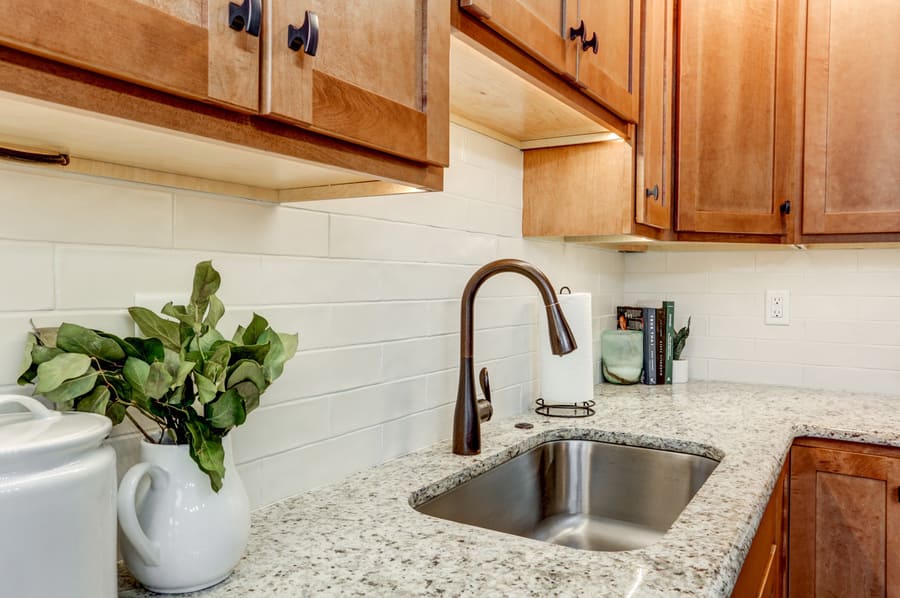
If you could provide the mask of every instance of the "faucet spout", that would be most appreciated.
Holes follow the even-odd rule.
[[[474,303],[477,292],[486,280],[499,273],[510,272],[522,275],[532,281],[540,292],[547,313],[549,338],[552,352],[557,355],[564,355],[575,350],[577,345],[559,304],[556,294],[546,275],[534,266],[521,260],[504,259],[489,263],[474,273],[465,287],[461,300],[460,365],[458,392],[454,415],[453,440],[453,453],[463,455],[472,455],[480,453],[481,444],[480,425],[483,414],[487,414],[484,420],[489,419],[491,410],[479,407],[475,391],[473,354],[474,324]]]

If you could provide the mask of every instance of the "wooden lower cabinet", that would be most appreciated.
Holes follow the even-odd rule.
[[[900,597],[900,504],[897,499],[900,482],[900,449],[822,440],[802,439],[796,441],[791,453],[790,508],[790,563],[789,588],[791,597]]]
[[[785,464],[777,480],[770,499],[759,525],[757,532],[746,557],[740,574],[732,591],[732,596],[736,598],[778,598],[785,596],[787,567],[787,552],[786,548],[788,497],[788,473],[790,469],[790,459]]]

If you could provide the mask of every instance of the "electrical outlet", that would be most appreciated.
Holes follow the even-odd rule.
[[[789,294],[789,290],[769,290],[766,292],[765,325],[778,325],[785,326],[790,324]]]

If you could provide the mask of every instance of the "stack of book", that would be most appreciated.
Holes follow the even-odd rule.
[[[651,385],[672,383],[672,369],[674,342],[674,301],[664,301],[661,308],[621,306],[617,307],[618,329],[642,331],[644,344],[642,383]]]

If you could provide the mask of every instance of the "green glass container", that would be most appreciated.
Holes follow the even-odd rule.
[[[639,383],[643,366],[643,332],[628,330],[608,330],[601,333],[601,368],[604,380],[611,383],[625,385]]]

